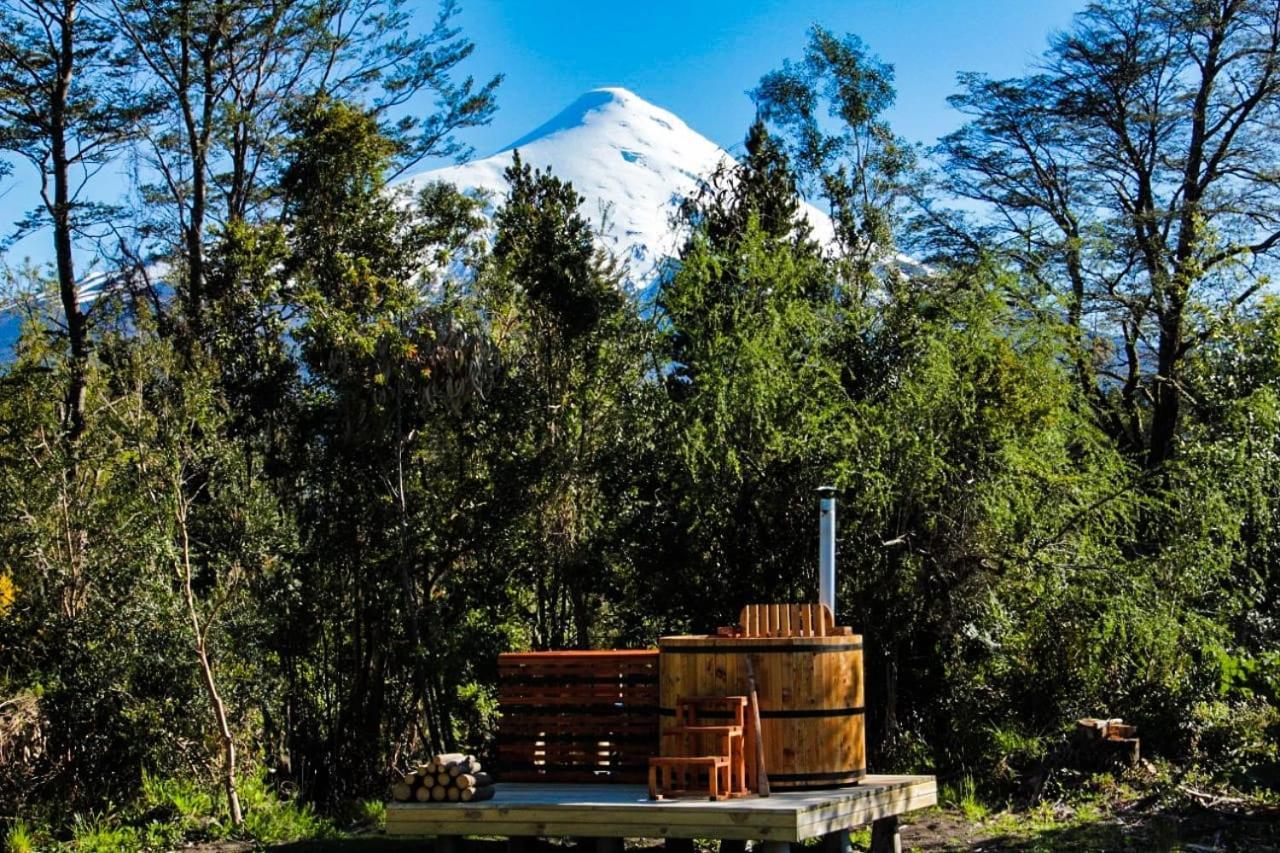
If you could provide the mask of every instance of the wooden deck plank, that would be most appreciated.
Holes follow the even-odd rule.
[[[701,837],[751,840],[799,841],[936,804],[936,782],[932,776],[872,776],[857,786],[826,791],[777,793],[768,798],[748,798],[715,802],[696,799],[651,802],[643,785],[500,783],[495,798],[483,803],[392,803],[387,806],[387,834],[395,836],[456,835],[688,838]]]

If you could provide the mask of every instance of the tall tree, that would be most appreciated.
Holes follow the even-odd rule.
[[[452,75],[475,48],[452,23],[458,9],[452,0],[442,3],[433,28],[414,35],[407,0],[112,0],[115,22],[130,45],[138,73],[168,107],[146,135],[147,200],[165,212],[168,226],[150,231],[161,238],[156,249],[180,260],[180,291],[187,319],[198,329],[207,297],[207,228],[267,212],[272,200],[291,109],[315,96],[365,101],[394,147],[395,171],[429,156],[462,156],[467,150],[453,135],[461,129],[487,123],[495,109],[494,95],[500,76],[478,86],[471,77],[458,81]],[[405,104],[420,94],[431,94],[435,109],[424,119],[404,115]],[[173,230],[181,236],[177,246],[164,242]]]
[[[723,163],[702,182],[695,194],[682,202],[683,218],[702,232],[713,244],[724,245],[743,236],[750,216],[758,217],[760,229],[772,237],[803,242],[811,238],[812,226],[803,216],[797,178],[781,139],[771,134],[763,120],[757,118],[750,127],[744,143],[746,155],[741,163]]]
[[[291,281],[304,378],[304,456],[318,466],[302,485],[309,496],[298,510],[307,527],[303,546],[316,569],[306,571],[304,583],[322,650],[298,648],[297,638],[286,638],[290,654],[319,656],[318,676],[334,686],[330,707],[299,714],[290,738],[298,758],[316,767],[319,797],[380,784],[392,750],[440,748],[453,738],[438,680],[445,641],[429,639],[427,627],[437,615],[444,586],[474,541],[448,525],[461,523],[449,484],[469,482],[455,473],[466,458],[455,426],[484,386],[489,361],[487,342],[448,294],[446,281],[457,267],[474,263],[479,225],[475,204],[450,188],[431,187],[412,199],[385,186],[397,145],[381,133],[375,112],[321,96],[293,111],[295,134],[282,184],[289,251],[280,274]],[[295,686],[300,707],[315,708],[318,701],[304,671]]]
[[[883,116],[895,100],[893,67],[879,60],[854,34],[839,38],[823,27],[812,27],[804,58],[765,75],[752,93],[761,119],[778,130],[787,143],[804,190],[826,200],[836,226],[836,239],[861,273],[892,255],[898,209],[906,178],[914,166],[914,152],[896,136]]]
[[[812,543],[807,522],[812,506],[801,498],[828,477],[846,430],[836,426],[848,413],[836,363],[828,351],[835,329],[836,272],[808,236],[788,159],[759,122],[748,133],[748,153],[738,168],[715,176],[684,208],[694,231],[669,278],[663,281],[657,298],[661,363],[671,405],[661,438],[669,469],[663,491],[674,498],[672,527],[657,536],[675,552],[659,560],[662,594],[673,619],[732,619],[741,605],[762,596],[795,596]],[[832,442],[819,438],[825,428],[833,429]],[[669,576],[664,564],[680,567]]]
[[[1182,372],[1188,354],[1213,336],[1225,320],[1262,290],[1280,249],[1280,9],[1270,0],[1105,0],[1091,4],[1052,45],[1040,72],[999,82],[977,75],[962,75],[963,92],[951,100],[973,120],[939,145],[954,192],[988,205],[993,215],[985,221],[995,247],[1039,285],[1029,302],[1061,312],[1077,343],[1076,371],[1106,423],[1152,469],[1173,457],[1187,391]]]
[[[65,431],[73,443],[85,429],[85,393],[90,345],[88,312],[85,305],[83,271],[77,272],[77,249],[91,250],[96,231],[112,213],[112,207],[95,200],[88,187],[91,179],[115,157],[134,130],[145,105],[131,93],[120,70],[120,47],[115,30],[100,21],[94,3],[80,0],[21,0],[0,8],[0,149],[18,154],[33,167],[39,182],[41,203],[18,227],[19,235],[48,226],[52,238],[59,300],[70,353],[64,415]]]
[[[750,126],[745,142],[746,155],[739,164],[722,165],[702,182],[695,194],[683,201],[681,213],[692,232],[684,250],[700,258],[707,251],[733,258],[742,248],[741,243],[749,237],[765,240],[770,247],[782,247],[809,261],[817,261],[821,248],[811,239],[812,227],[803,215],[797,176],[779,139],[771,134],[762,120],[758,119]],[[672,321],[662,334],[667,354],[673,361],[671,376],[682,381],[669,384],[677,396],[693,382],[699,362],[688,349],[707,335],[736,334],[733,324],[741,319],[738,311],[727,308],[740,302],[767,298],[768,292],[752,292],[759,283],[729,267],[705,278],[675,274],[658,292],[657,308]]]

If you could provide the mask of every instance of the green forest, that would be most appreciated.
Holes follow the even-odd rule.
[[[502,104],[502,82],[469,75],[473,44],[444,0],[433,28],[415,32],[404,0],[20,0],[0,7],[0,146],[10,167],[36,170],[42,192],[16,230],[49,241],[49,264],[3,256],[4,296],[22,334],[0,365],[0,834],[10,850],[168,848],[188,839],[284,839],[329,834],[376,814],[397,767],[431,751],[492,748],[497,654],[506,650],[651,647],[662,634],[714,631],[750,601],[813,601],[817,587],[816,487],[837,487],[840,621],[865,637],[868,764],[879,772],[929,772],[985,803],[1030,804],[1079,779],[1058,768],[1078,717],[1118,717],[1139,727],[1148,774],[1167,783],[1274,806],[1280,798],[1280,309],[1272,274],[1280,257],[1280,11],[1271,0],[1097,0],[1017,78],[958,77],[955,131],[926,147],[903,140],[885,118],[895,99],[894,69],[858,38],[814,25],[807,42],[781,46],[751,94],[756,112],[737,162],[708,177],[680,207],[684,241],[647,300],[631,295],[572,184],[516,158],[505,197],[468,196],[443,183],[407,192],[394,180],[428,158],[465,158],[467,130],[490,122]],[[132,184],[105,204],[93,181],[123,162]],[[831,211],[835,245],[815,239],[801,200]],[[425,92],[436,111],[408,117],[403,105]]]

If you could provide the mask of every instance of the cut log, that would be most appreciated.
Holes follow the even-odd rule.
[[[495,791],[493,786],[480,787],[464,789],[460,790],[460,797],[461,801],[466,802],[481,801],[493,798]]]
[[[425,786],[417,788],[414,792],[414,798],[420,802],[426,802],[431,799],[431,788]]]
[[[446,770],[436,773],[435,782],[443,786],[448,786],[452,784],[452,778]]]
[[[459,802],[461,790],[455,787],[450,787],[447,791],[447,798],[449,802]]]
[[[394,784],[391,790],[392,798],[398,802],[408,802],[412,797],[413,791],[411,785],[402,782]]]
[[[436,772],[438,773],[445,770],[449,764],[464,761],[468,756],[464,753],[443,753],[435,756]]]
[[[447,788],[442,785],[436,785],[429,789],[430,791],[430,798],[434,801],[444,801],[447,796]],[[423,790],[428,790],[424,788]]]
[[[457,787],[461,789],[468,789],[488,786],[494,784],[490,774],[481,772],[472,774],[463,774],[459,776],[454,780]]]
[[[462,761],[451,764],[446,770],[453,778],[466,773],[473,773],[478,772],[481,768],[480,762],[476,760],[474,756],[469,756]]]
[[[1071,743],[1073,764],[1083,769],[1097,769],[1120,763],[1136,766],[1140,759],[1140,741],[1136,736],[1137,726],[1125,724],[1122,719],[1083,718],[1078,721]]]
[[[403,774],[402,783],[412,788],[418,781],[418,774],[412,770]]]

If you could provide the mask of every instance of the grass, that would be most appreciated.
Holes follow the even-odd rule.
[[[975,785],[965,778],[940,788],[938,807],[913,814],[905,818],[904,849],[1019,851],[1097,851],[1133,850],[1174,851],[1195,843],[1213,849],[1280,850],[1280,808],[1273,802],[1274,794],[1248,797],[1213,786],[1208,779],[1198,783],[1204,788],[1232,795],[1223,808],[1208,808],[1178,792],[1192,774],[1182,771],[1172,776],[1169,766],[1147,765],[1142,769],[1112,773],[1067,775],[1045,788],[1045,799],[1029,807],[1011,808],[1009,804],[984,800]],[[854,845],[865,850],[870,838],[854,833]]]
[[[1187,841],[1214,843],[1219,834],[1232,849],[1280,848],[1280,823],[1193,808],[1176,791],[1189,777],[1153,770],[1147,773],[1078,775],[1048,787],[1045,799],[1032,807],[1015,810],[987,798],[971,776],[941,786],[938,807],[915,813],[905,819],[904,849],[1031,851],[1177,850]],[[298,849],[360,850],[387,849],[388,840],[367,833],[385,826],[386,805],[379,800],[353,801],[332,818],[318,815],[311,806],[278,793],[265,775],[241,779],[240,793],[246,820],[240,831],[231,826],[220,788],[188,779],[145,778],[138,798],[123,808],[77,815],[69,825],[47,826],[31,819],[14,821],[0,831],[0,853],[171,850],[192,842],[248,841],[256,847],[296,841]],[[869,826],[849,833],[855,850],[870,847]],[[1249,801],[1255,810],[1273,807],[1275,795]],[[1145,803],[1140,813],[1131,808],[1138,802]],[[714,844],[700,844],[699,849],[715,849]]]
[[[143,848],[143,839],[137,827],[117,824],[105,816],[97,813],[91,813],[86,815],[77,814],[74,818],[69,849],[82,853],[112,853],[116,851],[139,850]]]
[[[264,775],[250,775],[241,779],[238,788],[245,823],[238,829],[233,826],[221,788],[189,778],[144,777],[138,798],[125,808],[108,812],[77,813],[66,826],[39,826],[20,820],[11,825],[4,837],[4,853],[33,853],[38,850],[71,853],[115,853],[119,851],[167,850],[182,846],[185,842],[248,841],[263,845],[294,841],[335,839],[343,835],[331,820],[317,814],[311,805],[276,793]],[[353,817],[361,825],[380,826],[386,817],[383,804],[369,801],[357,804]]]
[[[386,803],[380,799],[367,799],[350,802],[340,809],[334,816],[335,825],[354,829],[369,830],[380,830],[385,827],[386,813]]]
[[[979,796],[976,783],[972,776],[966,775],[953,784],[942,784],[939,793],[939,801],[944,807],[956,809],[969,821],[975,823],[981,822],[990,815],[991,809]]]
[[[33,853],[37,849],[35,835],[31,826],[25,820],[19,819],[6,831],[4,849],[5,853]]]
[[[311,804],[279,797],[266,783],[264,777],[256,776],[246,780],[240,792],[241,802],[244,813],[244,825],[242,834],[256,841],[266,843],[290,841],[301,839],[328,839],[337,837],[339,833],[333,823],[317,814]]]

